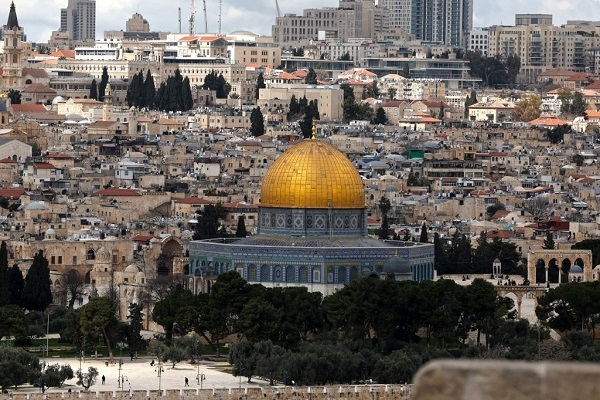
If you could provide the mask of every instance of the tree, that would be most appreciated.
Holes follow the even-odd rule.
[[[580,91],[576,91],[574,95],[573,94],[573,98],[571,106],[571,113],[577,116],[584,116],[587,108],[587,105],[584,98],[583,97],[582,93]]]
[[[258,74],[257,81],[255,92],[255,99],[258,99],[259,97],[259,93],[260,89],[266,88],[266,85],[264,80],[264,76],[262,72]]]
[[[427,227],[425,222],[424,221],[421,227],[421,230],[419,242],[422,243],[428,243],[428,236]]]
[[[252,110],[250,117],[251,125],[250,131],[253,137],[260,136],[265,133],[264,122],[264,118],[262,113],[259,107],[257,107]]]
[[[193,108],[193,98],[189,79],[187,76],[183,79],[182,86],[182,90],[181,95],[182,99],[181,101],[183,106],[181,110],[185,111],[189,110]]]
[[[6,242],[2,241],[0,248],[0,307],[10,304],[10,290],[8,276],[8,252]]]
[[[8,93],[8,97],[10,100],[11,104],[21,104],[21,98],[22,96],[20,91],[13,89],[9,89]]]
[[[7,337],[13,336],[17,338],[24,338],[27,334],[27,323],[24,311],[18,305],[9,305],[7,306],[0,307],[0,339]]]
[[[342,61],[351,61],[351,57],[349,52],[347,52],[345,53],[339,57],[339,60]]]
[[[61,366],[57,364],[47,366],[44,372],[43,377],[43,382],[46,387],[56,387],[61,388],[65,381],[72,379],[74,375],[73,371],[70,365],[66,364]]]
[[[191,292],[178,284],[164,299],[157,302],[152,312],[152,319],[158,324],[162,326],[165,332],[166,338],[169,342],[175,333],[184,335],[191,330],[194,321],[198,316],[196,308],[196,302],[197,300]]]
[[[93,79],[90,87],[90,91],[89,98],[92,99],[97,100],[98,98],[98,90],[97,83],[95,79]]]
[[[397,89],[392,87],[388,89],[388,96],[390,100],[394,100],[397,92]]]
[[[539,117],[541,112],[540,109],[542,102],[541,98],[537,95],[530,95],[528,96],[523,96],[517,104],[514,111],[513,116],[513,120],[528,122]]]
[[[163,355],[163,361],[168,361],[172,363],[172,369],[175,369],[175,365],[189,357],[188,352],[183,348],[177,345],[173,345],[166,348]]]
[[[276,309],[271,303],[265,299],[253,297],[244,306],[236,323],[236,331],[247,339],[252,342],[257,342],[273,338],[277,338],[280,328],[281,318],[282,316],[280,310]]]
[[[0,387],[3,392],[12,387],[15,388],[20,385],[27,383],[34,383],[39,376],[40,369],[40,365],[38,357],[27,351],[20,349],[3,346],[0,349]]]
[[[548,231],[547,230],[546,237],[544,240],[543,249],[551,250],[555,248],[555,244],[552,232]]]
[[[507,71],[507,78],[509,83],[514,84],[516,83],[516,80],[521,68],[521,64],[519,56],[515,54],[510,54],[507,58],[505,63]]]
[[[379,124],[383,125],[387,124],[388,120],[387,121],[387,116],[384,109],[382,107],[378,107],[376,112],[375,114],[375,118],[372,120],[373,124]]]
[[[381,214],[381,225],[379,233],[379,239],[386,240],[389,238],[389,230],[388,213],[391,208],[391,204],[388,198],[383,195],[379,202],[379,207]]]
[[[147,70],[146,78],[144,82],[143,92],[145,97],[144,102],[145,106],[149,108],[154,108],[156,95],[156,91],[154,79],[151,73],[150,69]]]
[[[112,331],[117,327],[117,320],[115,314],[115,308],[112,300],[105,297],[94,297],[85,305],[81,308],[80,321],[81,332],[89,338],[96,348],[98,339],[102,337],[108,349],[109,357],[112,358],[112,350],[111,341]]]
[[[310,85],[314,85],[317,84],[317,75],[313,68],[309,68],[307,75],[305,79],[305,83]]]
[[[12,268],[8,272],[8,285],[10,294],[9,297],[9,303],[15,305],[21,306],[22,302],[23,293],[24,285],[24,281],[22,273],[17,264],[14,264]]]
[[[67,308],[73,309],[76,301],[82,302],[84,297],[87,292],[86,285],[82,276],[75,270],[70,270],[67,274],[63,276],[62,289],[62,295],[64,299],[68,299]]]
[[[193,237],[193,240],[197,240],[215,238],[219,237],[220,220],[225,219],[225,211],[220,203],[215,204],[217,205],[206,205],[200,213]]]
[[[537,220],[544,218],[548,212],[548,208],[549,202],[547,197],[541,196],[536,196],[536,197],[523,201],[523,210],[533,216]]]
[[[583,166],[584,160],[584,159],[583,155],[579,154],[576,154],[572,156],[572,162],[573,162],[578,166]]]
[[[235,236],[238,237],[246,237],[247,233],[245,223],[245,218],[243,215],[239,215],[241,216],[238,216],[238,222]]]
[[[410,78],[410,71],[409,64],[410,63],[406,62],[403,64],[403,68],[402,71],[400,75],[407,79]]]
[[[43,252],[40,250],[34,257],[32,265],[29,269],[26,277],[23,292],[23,307],[32,311],[44,311],[48,305],[52,303],[52,293],[50,287],[50,272],[48,266],[49,264],[47,259],[43,256]]]
[[[98,100],[103,101],[106,93],[106,88],[109,82],[109,79],[107,67],[103,67],[103,70],[100,83],[98,87]]]
[[[86,392],[90,390],[88,389],[95,384],[98,376],[99,375],[98,370],[94,367],[88,367],[88,373],[83,373],[80,369],[77,373],[77,384],[82,386]]]
[[[129,315],[128,319],[130,320],[129,329],[129,333],[127,339],[128,346],[130,350],[135,352],[145,350],[148,344],[148,343],[141,335],[141,331],[143,327],[143,307],[136,303],[131,303],[129,307]]]

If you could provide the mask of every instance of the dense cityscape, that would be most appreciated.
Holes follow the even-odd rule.
[[[600,316],[600,172],[596,161],[600,146],[600,21],[575,20],[556,26],[551,13],[514,14],[514,24],[473,27],[474,0],[340,0],[338,7],[306,8],[301,15],[282,13],[277,1],[270,37],[243,30],[221,33],[222,15],[207,14],[205,1],[192,1],[179,11],[179,32],[154,31],[142,14],[115,15],[114,25],[97,38],[96,0],[65,0],[52,35],[45,43],[27,41],[27,26],[19,25],[19,0],[5,7],[0,49],[0,390],[16,399],[51,393],[108,396],[232,399],[269,397],[419,399],[457,398],[414,377],[431,360],[498,360],[599,362],[600,350],[594,330]]]

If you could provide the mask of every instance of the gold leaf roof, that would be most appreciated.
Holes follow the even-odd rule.
[[[317,140],[305,140],[290,148],[279,157],[269,169],[263,181],[261,195],[261,207],[291,208],[323,208],[344,209],[365,208],[364,189],[362,179],[355,167],[342,152],[327,143]]]

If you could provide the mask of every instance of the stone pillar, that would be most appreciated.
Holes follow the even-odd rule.
[[[521,318],[521,310],[522,300],[522,296],[517,295],[517,307],[518,317]]]
[[[550,266],[546,265],[545,270],[545,276],[546,284],[550,283],[549,282],[549,267]]]

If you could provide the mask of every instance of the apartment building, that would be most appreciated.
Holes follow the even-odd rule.
[[[513,26],[493,26],[488,29],[488,55],[505,58],[513,54],[518,55],[521,61],[521,80],[528,83],[535,82],[538,75],[547,69],[554,68],[560,68],[580,72],[592,69],[594,64],[593,56],[600,46],[600,26],[595,26],[584,21],[571,21],[560,27],[544,24],[537,24]],[[520,21],[535,21],[540,19],[532,18],[521,18]],[[545,20],[541,22],[547,23],[549,21]]]
[[[68,32],[70,39],[77,41],[91,40],[95,40],[96,20],[96,0],[69,0],[68,5],[66,8],[61,9],[60,32]]]
[[[432,42],[437,42],[455,46],[466,47],[469,34],[472,28],[473,14],[473,0],[456,0],[452,1],[436,0],[381,0],[379,5],[389,11],[389,25],[390,29],[398,28],[415,35],[416,39]]]
[[[372,38],[377,33],[387,30],[387,11],[376,6],[373,0],[366,0],[348,1],[340,0],[338,8],[333,7],[303,10],[303,15],[289,14],[276,18],[276,23],[272,27],[272,34],[274,42],[284,47],[298,46],[313,40],[359,38]]]
[[[306,97],[307,101],[317,100],[321,120],[341,120],[343,116],[342,106],[343,102],[343,90],[336,85],[330,86],[317,86],[291,85],[272,85],[267,88],[260,89],[257,105],[264,109],[281,109],[283,114],[289,112],[289,105],[292,95],[299,99]]]

